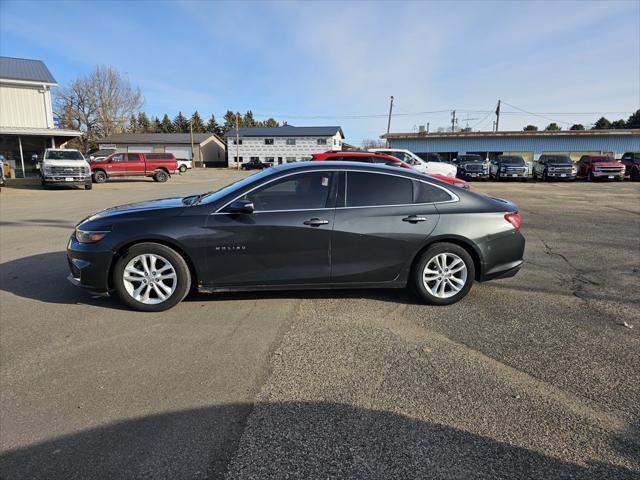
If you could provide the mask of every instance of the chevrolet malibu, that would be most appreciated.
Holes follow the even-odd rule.
[[[71,282],[96,294],[115,294],[131,309],[160,312],[177,304],[193,289],[203,292],[266,290],[360,288],[411,288],[423,302],[436,305],[450,305],[466,296],[474,282],[514,276],[522,266],[525,241],[519,230],[521,224],[516,204],[464,190],[414,171],[381,165],[346,162],[300,162],[272,167],[214,192],[113,207],[80,221],[69,241],[67,251]]]

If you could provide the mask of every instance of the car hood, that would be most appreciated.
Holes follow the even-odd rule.
[[[59,160],[47,159],[42,162],[43,166],[69,167],[87,167],[90,165],[86,161],[76,160]]]
[[[183,197],[173,197],[171,198],[158,199],[112,207],[97,213],[85,219],[80,223],[122,215],[134,213],[151,212],[157,212],[164,209],[166,210],[178,208],[183,208],[187,207],[183,201]]]

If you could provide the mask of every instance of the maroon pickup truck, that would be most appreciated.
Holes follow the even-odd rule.
[[[105,183],[109,178],[128,177],[151,177],[154,181],[161,182],[165,182],[169,179],[171,174],[175,173],[178,167],[174,154],[168,153],[114,153],[101,160],[90,162],[93,182],[98,183]]]

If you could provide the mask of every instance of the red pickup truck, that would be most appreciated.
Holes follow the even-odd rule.
[[[577,176],[586,178],[589,182],[598,179],[605,179],[623,181],[625,173],[625,165],[621,162],[606,154],[593,154],[591,155],[583,155],[577,164],[578,171]]]
[[[176,157],[171,153],[114,153],[103,159],[96,161],[90,162],[93,182],[98,183],[105,183],[109,178],[126,177],[150,177],[157,182],[165,182],[169,179],[171,174],[175,173],[178,167]]]

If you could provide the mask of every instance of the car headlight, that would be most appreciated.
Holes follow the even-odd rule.
[[[500,171],[504,172],[506,171],[506,167],[504,166],[503,165],[500,169]]]
[[[110,231],[86,231],[76,228],[75,232],[75,236],[79,243],[95,243],[103,239]]]
[[[572,166],[572,173],[575,174],[577,173],[577,168],[576,166]]]

